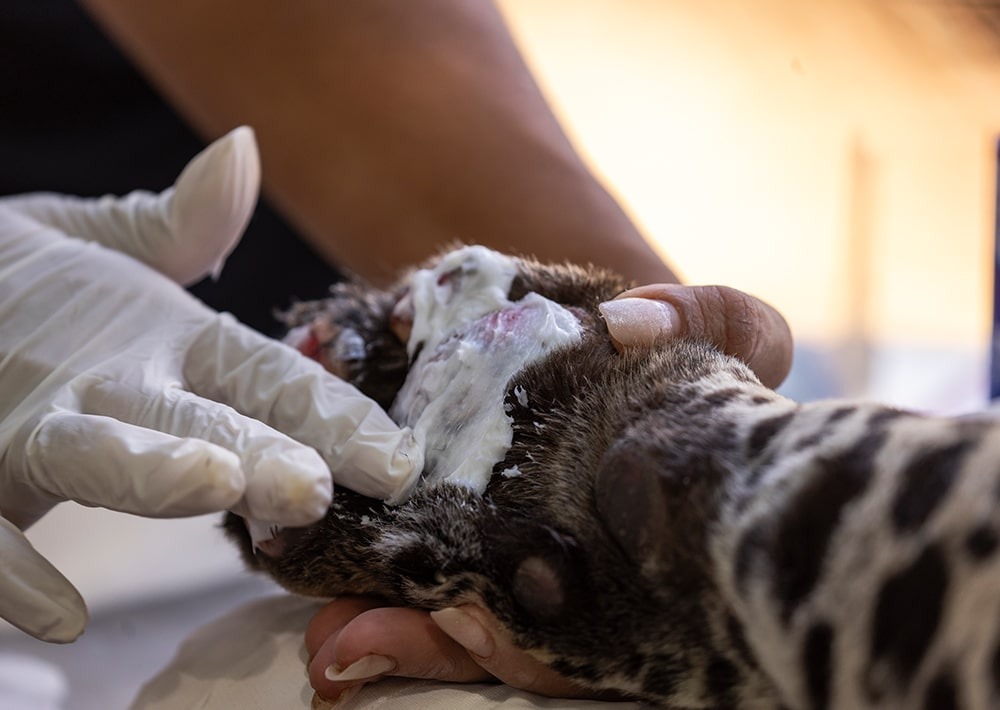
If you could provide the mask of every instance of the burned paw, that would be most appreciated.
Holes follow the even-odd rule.
[[[415,314],[413,300],[409,289],[406,289],[394,306],[390,315],[389,326],[393,334],[398,338],[401,343],[408,343],[412,331]]]
[[[364,364],[367,357],[367,348],[364,338],[353,328],[337,326],[325,317],[317,317],[310,324],[297,327],[288,333],[284,341],[308,357],[318,361],[326,370],[343,379],[351,379]]]
[[[296,304],[280,318],[290,327],[284,342],[317,361],[328,371],[352,384],[384,408],[388,408],[403,382],[408,364],[405,343],[392,331],[392,312],[400,297],[400,293],[377,290],[357,282],[343,282],[333,286],[327,299]]]

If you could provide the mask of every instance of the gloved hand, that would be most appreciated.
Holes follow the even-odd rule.
[[[120,199],[80,200],[51,194],[0,199],[0,616],[42,640],[72,641],[86,625],[86,608],[77,590],[32,547],[21,532],[59,502],[66,500],[152,517],[186,516],[227,509],[268,524],[296,526],[312,523],[324,514],[332,497],[331,469],[338,481],[372,497],[389,497],[419,474],[423,459],[408,430],[400,431],[377,405],[291,348],[266,338],[198,302],[171,279],[187,283],[218,270],[249,220],[259,187],[259,163],[252,131],[241,127],[216,143],[189,164],[173,188],[161,194],[135,193]]]

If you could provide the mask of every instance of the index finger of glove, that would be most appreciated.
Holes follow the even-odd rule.
[[[337,482],[367,496],[379,498],[400,497],[412,485],[422,466],[422,453],[408,429],[400,430],[380,407],[352,386],[326,372],[318,363],[303,356],[293,348],[258,334],[223,314],[192,344],[184,364],[183,374],[191,390],[211,399],[225,402],[244,414],[258,419],[293,438],[316,449],[331,468]]]
[[[218,509],[227,508],[243,516],[284,526],[300,526],[312,523],[324,515],[332,499],[332,483],[329,469],[316,451],[257,420],[241,414],[229,406],[174,387],[151,393],[140,392],[113,381],[100,381],[84,390],[81,400],[87,411],[108,415],[137,426],[149,436],[167,435],[213,447],[230,455],[244,485],[242,500],[232,500]],[[202,486],[212,486],[212,478],[206,470]],[[190,485],[199,485],[198,472],[192,471]],[[159,496],[143,494],[142,499],[154,502]]]
[[[10,508],[6,516],[22,527],[31,524],[38,515],[34,501],[46,495],[50,506],[52,501],[67,500],[150,517],[182,517],[224,510],[235,505],[243,493],[245,484],[239,460],[235,454],[207,441],[194,438],[182,438],[107,416],[58,411],[44,417],[29,436],[16,467],[21,473],[23,485],[5,492],[4,505]],[[24,519],[12,517],[16,510]]]
[[[66,643],[73,641],[81,634],[87,622],[87,610],[82,597],[69,581],[33,547],[21,531],[4,518],[0,517],[0,558],[3,562],[3,574],[0,578],[0,617],[29,634],[43,641]]]

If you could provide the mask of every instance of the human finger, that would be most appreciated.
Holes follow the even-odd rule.
[[[332,482],[329,468],[316,451],[257,420],[239,413],[228,405],[176,388],[147,394],[113,381],[103,381],[88,388],[80,398],[87,411],[108,415],[137,426],[174,436],[204,441],[235,455],[244,485],[242,499],[224,506],[241,516],[282,526],[300,526],[313,523],[324,515],[332,499]]]
[[[260,186],[260,161],[252,128],[241,126],[216,141],[189,162],[173,186],[161,193],[135,191],[121,197],[112,196],[90,199],[47,193],[40,193],[3,198],[3,205],[45,226],[56,229],[68,236],[95,242],[135,258],[185,286],[209,274],[218,275],[225,259],[238,242],[253,212]]]
[[[330,609],[325,619],[317,618],[316,624],[326,626],[327,639],[319,645],[309,665],[310,682],[321,696],[332,699],[355,692],[363,685],[387,675],[458,682],[474,682],[492,679],[489,672],[480,667],[469,654],[442,631],[432,620],[426,611],[407,608],[384,607],[369,599],[346,603],[343,607]],[[339,599],[329,606],[338,605]]]
[[[323,606],[311,619],[307,627],[305,637],[305,644],[310,662],[319,650],[331,637],[335,635],[353,619],[366,610],[386,606],[385,602],[375,597],[363,596],[345,596],[334,599],[329,603]]]
[[[209,442],[195,438],[181,438],[105,416],[57,411],[44,417],[28,436],[22,452],[9,461],[14,471],[19,471],[25,485],[6,492],[4,505],[10,509],[5,515],[21,528],[27,527],[51,506],[52,501],[71,500],[84,504],[153,517],[182,517],[224,510],[237,503],[244,490],[244,480],[239,459],[235,454]],[[38,503],[39,493],[52,499]],[[23,489],[28,499],[20,500],[18,491]]]
[[[325,371],[321,365],[288,346],[260,335],[222,314],[199,337],[190,348],[184,364],[183,374],[190,389],[210,399],[225,402],[244,414],[257,419],[317,450],[330,467],[337,482],[368,497],[395,500],[403,499],[415,483],[423,465],[422,451],[408,428],[400,429],[378,405],[349,384]]]
[[[676,284],[654,284],[631,289],[599,306],[613,340],[619,349],[637,345],[649,345],[659,340],[685,336],[709,341],[726,353],[737,357],[747,363],[765,385],[775,387],[783,381],[791,368],[793,347],[791,332],[785,319],[769,304],[739,290],[724,286],[684,286]]]
[[[474,604],[431,612],[430,616],[438,627],[466,651],[472,660],[491,675],[510,686],[545,696],[565,698],[582,697],[594,697],[594,692],[571,681],[515,645],[509,634],[488,611]]]
[[[69,581],[35,549],[23,534],[14,524],[0,517],[0,559],[3,563],[3,574],[0,578],[0,617],[29,634],[43,641],[65,643],[75,640],[83,631],[88,619],[87,609],[81,596]]]

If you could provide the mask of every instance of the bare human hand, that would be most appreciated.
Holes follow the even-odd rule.
[[[708,340],[727,354],[740,358],[752,369],[766,386],[777,387],[790,371],[792,360],[792,337],[787,322],[773,307],[747,293],[725,286],[684,286],[677,284],[652,284],[628,290],[600,307],[613,341],[618,349],[651,344],[663,340],[684,336]]]
[[[310,657],[308,669],[310,683],[319,695],[330,700],[345,699],[357,692],[363,685],[386,676],[433,679],[452,682],[482,682],[499,681],[520,689],[552,697],[595,697],[593,692],[572,683],[515,646],[488,611],[471,604],[430,613],[415,609],[387,607],[380,600],[368,597],[343,597],[333,601],[316,614],[306,631],[306,647]]]

